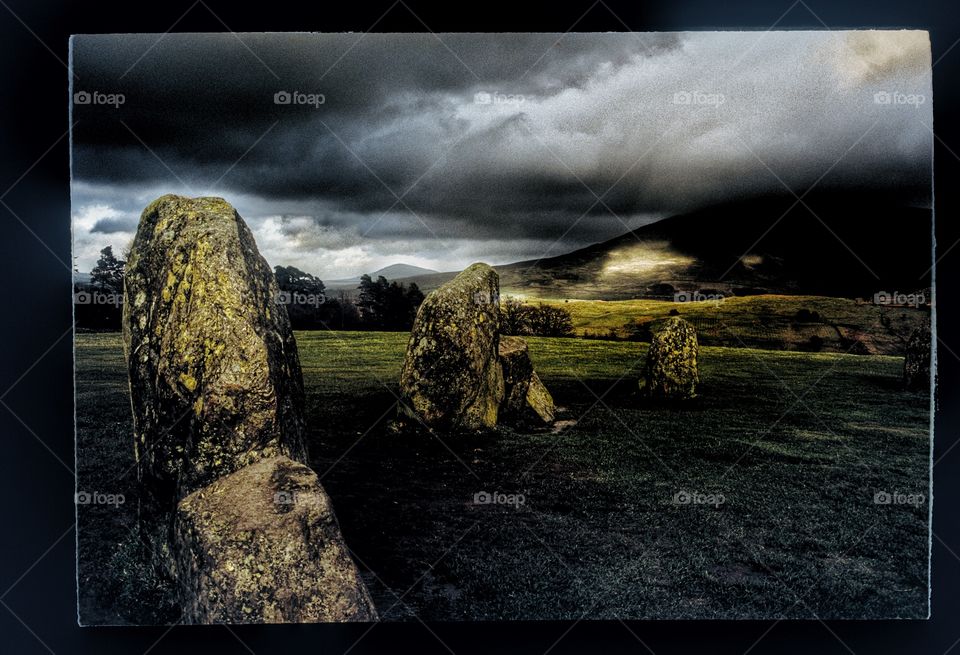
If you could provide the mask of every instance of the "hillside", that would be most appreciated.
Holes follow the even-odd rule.
[[[679,291],[714,290],[725,295],[794,294],[842,297],[870,297],[878,290],[908,292],[931,285],[925,274],[931,265],[931,209],[919,207],[898,207],[879,197],[812,195],[799,203],[792,197],[761,198],[721,205],[691,213],[667,218],[609,240],[559,256],[498,266],[503,293],[539,298],[626,299],[672,295],[653,285],[670,285]],[[415,282],[428,292],[452,277],[453,272],[411,275],[400,281]]]
[[[882,306],[850,299],[812,296],[757,295],[745,297],[731,297],[719,302],[708,301],[678,303],[670,301],[643,299],[611,301],[591,300],[543,300],[544,303],[561,307],[570,312],[575,335],[591,338],[649,340],[646,332],[651,324],[675,311],[696,326],[700,345],[754,348],[772,350],[890,355],[902,355],[907,339],[914,330],[929,323],[930,315],[928,308]]]

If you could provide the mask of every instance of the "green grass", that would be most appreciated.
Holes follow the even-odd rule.
[[[76,336],[76,370],[77,488],[81,491],[124,495],[125,503],[118,505],[78,505],[78,568],[80,619],[85,624],[170,623],[180,616],[171,603],[172,590],[167,582],[153,577],[151,569],[142,563],[144,553],[136,536],[137,488],[133,452],[133,432],[126,367],[120,333],[83,333]]]
[[[880,306],[848,299],[814,296],[760,295],[726,298],[719,302],[705,301],[679,303],[671,301],[642,299],[613,301],[560,299],[530,300],[561,307],[571,312],[575,334],[606,337],[612,330],[619,339],[628,336],[624,326],[635,321],[646,322],[665,317],[673,310],[696,325],[701,344],[781,350],[821,350],[829,352],[849,352],[854,341],[861,342],[869,354],[901,355],[904,342],[914,329],[929,319],[929,311],[916,308]],[[797,313],[803,309],[820,314],[820,320],[797,320]],[[819,346],[812,345],[811,339],[821,342]]]
[[[666,618],[855,617],[925,617],[927,610],[927,506],[874,504],[877,491],[928,494],[928,396],[900,389],[900,358],[702,347],[700,398],[681,406],[654,406],[636,397],[636,373],[646,351],[641,343],[529,337],[531,356],[560,409],[561,430],[522,433],[504,429],[486,436],[391,436],[384,427],[394,411],[396,384],[407,334],[306,332],[297,334],[307,393],[312,464],[332,498],[348,545],[354,551],[383,619],[478,619]],[[109,491],[111,482],[131,462],[129,409],[119,335],[77,336],[78,440],[81,485]],[[117,598],[123,574],[101,564],[115,560],[132,505],[111,514],[98,510],[81,521],[81,603],[86,616],[142,620],[143,607]],[[473,504],[480,491],[525,494],[520,507]],[[674,503],[679,492],[723,495],[720,506]]]

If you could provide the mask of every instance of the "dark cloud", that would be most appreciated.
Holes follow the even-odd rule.
[[[563,235],[566,250],[614,235],[651,218],[758,193],[803,191],[812,185],[861,191],[898,189],[900,203],[930,203],[929,48],[925,33],[792,33],[766,34],[439,34],[252,34],[78,36],[71,42],[76,91],[123,94],[122,105],[75,104],[73,139],[75,201],[112,209],[88,228],[90,235],[132,232],[145,189],[222,195],[252,213],[249,220],[288,216],[275,235],[304,250],[362,248],[361,243],[462,239],[533,244],[553,243]],[[323,95],[322,105],[275,104],[274,95],[281,91]],[[882,93],[921,96],[925,104],[876,101]]]
[[[109,234],[129,232],[135,232],[138,221],[138,217],[123,217],[121,218],[104,218],[97,220],[90,230],[91,233]]]

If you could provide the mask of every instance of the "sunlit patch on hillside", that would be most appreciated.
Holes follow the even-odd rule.
[[[634,277],[649,276],[653,274],[666,274],[676,269],[687,267],[694,263],[694,259],[676,252],[664,242],[638,244],[614,250],[609,253],[601,271],[601,277],[619,277],[630,276]]]
[[[763,255],[749,254],[743,256],[740,261],[746,268],[751,269],[764,263]]]

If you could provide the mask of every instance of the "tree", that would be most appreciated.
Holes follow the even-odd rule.
[[[407,306],[405,318],[405,323],[409,326],[405,329],[410,329],[415,321],[418,310],[425,298],[425,294],[421,291],[416,283],[411,282],[407,288],[406,296]]]
[[[412,326],[417,310],[424,299],[424,295],[416,284],[411,283],[409,287],[395,281],[390,283],[384,276],[379,276],[375,282],[370,276],[365,274],[361,277],[360,292],[356,305],[359,310],[363,324],[370,329],[397,331],[409,330]]]
[[[281,291],[295,292],[310,295],[323,296],[325,289],[325,285],[321,280],[313,275],[300,270],[292,266],[277,266],[274,270],[278,285]]]
[[[355,330],[361,328],[361,317],[357,307],[354,302],[352,297],[345,290],[341,290],[337,293],[337,297],[327,302],[324,306],[328,313],[327,326],[332,329],[345,330]]]
[[[113,253],[112,246],[108,245],[100,251],[101,255],[91,273],[91,283],[96,287],[107,290],[114,293],[122,293],[123,287],[124,273],[126,262],[115,257]]]
[[[535,309],[531,306],[518,299],[512,297],[508,297],[503,299],[500,305],[501,319],[501,332],[506,335],[521,336],[531,334],[531,319]]]
[[[281,294],[278,301],[286,306],[291,325],[296,329],[313,329],[325,327],[332,314],[333,309],[326,306],[325,285],[320,279],[293,266],[276,266],[273,271]]]
[[[380,275],[375,282],[369,274],[363,274],[358,288],[360,293],[356,304],[364,323],[376,327],[382,327],[385,304],[385,295],[388,284],[386,278]]]
[[[564,337],[570,335],[573,331],[572,316],[570,312],[562,308],[548,305],[541,303],[538,307],[534,308],[530,316],[530,326],[532,334],[540,336]]]

